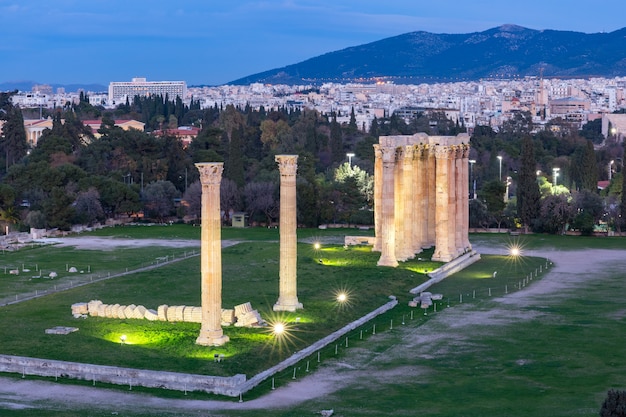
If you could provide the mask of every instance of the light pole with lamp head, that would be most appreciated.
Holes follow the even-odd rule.
[[[497,157],[499,161],[499,179],[501,182],[502,178],[502,161],[503,157],[500,155],[497,156]]]
[[[349,166],[351,166],[351,161],[353,156],[354,158],[355,154],[353,153],[347,153],[346,156],[348,157],[349,161]]]
[[[476,199],[476,186],[475,181],[473,175],[473,165],[477,162],[475,161],[477,160],[471,159],[468,161],[470,165],[470,192],[473,184],[473,199]]]
[[[611,181],[612,177],[612,165],[613,165],[615,161],[613,160],[611,160],[609,164],[608,171],[608,178],[609,182]]]
[[[553,187],[556,187],[557,183],[557,178],[559,175],[560,168],[557,167],[552,169],[553,173]]]

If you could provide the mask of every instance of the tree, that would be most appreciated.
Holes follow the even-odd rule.
[[[586,235],[591,235],[595,226],[601,218],[605,212],[603,200],[600,196],[593,192],[587,190],[583,190],[576,193],[574,199],[574,205],[575,215],[572,222],[573,228],[581,231],[581,234]]]
[[[270,182],[253,182],[247,184],[244,188],[243,195],[247,212],[252,220],[257,212],[263,214],[268,225],[277,217],[279,209],[279,204],[276,195],[277,187],[276,183]]]
[[[155,218],[160,221],[163,222],[165,218],[175,214],[175,208],[174,199],[179,197],[179,192],[171,182],[162,180],[161,180],[150,183],[146,186],[143,195],[145,211],[146,217]]]
[[[232,132],[229,147],[228,160],[226,164],[226,177],[234,182],[237,187],[243,188],[245,181],[243,161],[242,156],[242,144],[243,128],[239,127]]]
[[[598,171],[595,152],[593,144],[591,140],[587,140],[586,144],[580,164],[576,164],[579,168],[580,174],[579,186],[581,190],[595,191],[597,189]]]
[[[74,203],[77,224],[78,223],[90,225],[99,220],[103,220],[104,216],[104,212],[100,200],[100,195],[94,187],[90,187],[87,191],[79,192]]]
[[[567,224],[572,220],[574,213],[573,207],[570,203],[570,198],[568,194],[555,194],[545,197],[542,201],[540,213],[541,217],[541,226],[543,231],[554,234],[558,233],[563,234],[565,233]]]
[[[533,142],[530,136],[525,136],[522,141],[520,170],[518,179],[517,198],[517,212],[526,233],[534,219],[538,218],[539,208],[540,194],[536,176],[536,165]]]
[[[484,184],[479,193],[479,197],[485,204],[487,208],[487,211],[493,220],[497,223],[499,228],[503,219],[504,209],[506,205],[504,201],[504,194],[506,191],[506,185],[501,181],[495,179]]]
[[[336,114],[333,112],[332,119],[330,129],[330,151],[332,156],[331,158],[334,163],[342,161],[345,158],[343,144],[343,136],[341,128],[336,118]]]
[[[599,413],[600,417],[626,417],[626,391],[621,391],[612,389],[607,392],[607,396],[602,405]]]
[[[202,186],[200,181],[195,181],[188,187],[184,194],[182,198],[185,206],[185,215],[193,217],[199,219],[201,216],[201,204]]]
[[[361,196],[361,207],[373,205],[373,195],[374,181],[373,177],[356,165],[352,165],[347,162],[340,165],[335,171],[334,179],[337,183],[342,184],[346,183],[349,180],[353,180],[352,184]]]
[[[2,129],[1,141],[3,154],[5,158],[5,165],[7,172],[9,167],[9,166],[14,164],[26,155],[28,147],[26,137],[26,132],[24,128],[24,121],[20,108],[11,105],[6,112],[6,121]]]

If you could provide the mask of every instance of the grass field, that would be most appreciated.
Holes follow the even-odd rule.
[[[368,325],[349,334],[350,348],[341,341],[323,351],[321,364],[310,358],[312,371],[339,361],[350,362],[354,372],[364,373],[360,383],[349,384],[328,397],[272,411],[272,415],[295,416],[311,414],[323,408],[336,408],[342,416],[381,415],[428,415],[436,416],[535,415],[596,415],[607,388],[623,386],[624,368],[623,269],[597,268],[602,272],[593,283],[556,299],[545,299],[545,304],[523,307],[499,303],[493,299],[517,290],[522,280],[546,262],[540,258],[497,256],[484,256],[482,261],[437,285],[432,291],[445,294],[437,313],[407,308],[408,290],[424,280],[423,271],[437,266],[415,259],[396,269],[374,267],[378,255],[359,248],[345,250],[339,245],[330,245],[317,252],[308,244],[298,245],[299,298],[305,305],[298,328],[290,342],[278,343],[265,331],[225,328],[232,341],[224,348],[228,359],[219,365],[211,361],[213,350],[194,346],[198,325],[88,319],[79,322],[80,331],[66,337],[44,335],[42,329],[52,325],[76,325],[68,310],[71,303],[97,298],[105,302],[144,304],[153,308],[160,303],[197,305],[199,261],[196,257],[155,271],[113,279],[0,309],[4,321],[17,324],[0,328],[1,352],[5,353],[132,366],[215,374],[254,373],[334,329],[385,302],[388,294],[398,295],[400,306]],[[223,250],[224,276],[224,306],[249,301],[266,317],[273,316],[270,310],[277,296],[278,246],[270,236],[274,230],[253,231],[253,241]],[[558,248],[571,251],[592,248],[625,249],[621,239],[536,236],[521,239],[489,235],[473,235],[471,241],[494,246],[521,244],[527,249]],[[478,313],[490,318],[467,327],[450,324]],[[249,416],[266,414],[258,410],[223,411],[216,415]],[[337,290],[350,290],[350,304],[337,305],[334,295]],[[142,338],[140,343],[119,346],[121,333]],[[74,415],[68,411],[38,410],[37,416]],[[276,376],[277,386],[291,381],[291,369]],[[270,391],[265,383],[248,397],[254,398]],[[130,227],[124,236],[148,232]],[[5,415],[30,415],[16,409]],[[139,411],[124,415],[156,415]],[[296,369],[299,375],[304,372],[304,361]],[[93,410],[88,415],[111,415]],[[446,339],[434,336],[441,333],[450,335]],[[258,366],[257,352],[265,364]],[[310,236],[319,236],[319,231],[309,231]],[[377,335],[371,335],[374,324],[378,329]],[[236,240],[246,239],[239,231]],[[294,321],[293,314],[282,318]]]

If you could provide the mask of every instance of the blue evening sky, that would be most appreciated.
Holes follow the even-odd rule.
[[[226,83],[245,76],[299,62],[326,53],[413,31],[441,33],[465,33],[481,31],[509,23],[535,29],[569,30],[589,33],[614,31],[626,26],[624,0],[604,0],[600,2],[573,0],[527,0],[523,1],[461,0],[264,0],[180,0],[176,1],[142,0],[0,0],[0,81],[35,81],[41,83],[98,83],[107,85],[111,81],[125,81],[135,77],[146,77],[150,80],[185,80],[189,85]]]

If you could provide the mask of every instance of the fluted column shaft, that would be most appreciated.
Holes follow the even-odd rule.
[[[279,298],[273,307],[274,311],[295,311],[304,307],[298,302],[297,291],[297,240],[296,231],[297,227],[296,206],[296,187],[297,155],[276,155],[275,160],[278,164],[280,175],[280,218],[279,222],[280,244],[279,279]]]
[[[421,206],[422,202],[421,187],[420,158],[421,153],[419,144],[413,147],[412,156],[412,166],[411,185],[409,190],[411,201],[411,212],[412,210],[411,221],[412,225],[411,230],[411,246],[413,255],[420,253],[422,251],[421,234],[422,221],[421,216]]]
[[[382,220],[382,176],[382,153],[379,144],[373,145],[375,154],[374,173],[374,215],[375,237],[374,243],[372,251],[380,252],[381,248],[382,234],[381,230]]]
[[[462,246],[464,251],[469,251],[472,249],[469,240],[469,193],[467,192],[463,194],[463,221],[462,240],[463,238]],[[465,187],[469,182],[469,157],[470,147],[466,144],[463,148],[463,156],[462,160],[463,174],[463,182]]]
[[[464,210],[465,196],[467,196],[467,190],[463,166],[463,145],[458,147],[455,163],[456,167],[456,188],[455,186],[456,193],[455,216],[456,216],[455,239],[455,257],[461,255],[464,251],[463,233],[464,227],[464,215],[463,217]]]
[[[196,166],[200,173],[200,179],[202,187],[201,207],[201,298],[202,320],[200,334],[195,343],[206,346],[217,346],[222,345],[229,341],[229,337],[224,334],[221,326],[222,282],[221,235],[220,212],[220,186],[223,169],[223,163],[197,163]]]
[[[389,266],[396,267],[398,264],[395,252],[395,222],[394,197],[395,185],[394,187],[395,159],[396,151],[394,147],[380,147],[382,155],[382,192],[381,205],[382,211],[381,218],[382,222],[381,227],[381,256],[377,264],[380,266]]]
[[[426,159],[427,149],[424,145],[418,145],[415,152],[416,169],[415,176],[416,182],[414,206],[414,210],[416,214],[416,226],[415,253],[421,252],[423,248],[428,247],[426,243],[427,239],[429,194],[428,193],[428,176]]]
[[[456,255],[455,239],[456,235],[456,164],[455,164],[457,152],[457,146],[450,146],[450,152],[448,162],[449,166],[448,177],[448,249],[453,259]]]
[[[437,207],[436,200],[437,190],[436,186],[437,182],[437,163],[435,153],[436,147],[429,146],[426,155],[426,160],[427,166],[426,170],[427,174],[425,183],[428,194],[426,239],[426,246],[436,246],[436,236],[437,222],[436,217]]]
[[[432,259],[438,261],[447,262],[451,260],[452,256],[449,245],[450,232],[449,223],[450,212],[449,207],[450,203],[449,190],[450,183],[449,179],[450,169],[450,155],[451,149],[447,146],[440,146],[435,149],[436,165],[436,181],[435,185],[436,191],[435,201],[436,211],[436,216],[435,251]]]

